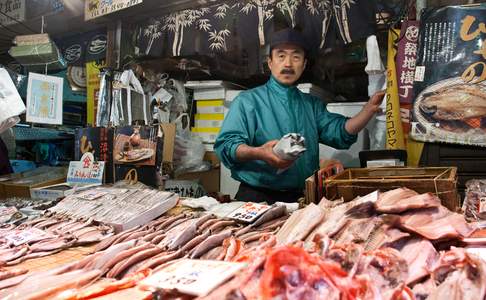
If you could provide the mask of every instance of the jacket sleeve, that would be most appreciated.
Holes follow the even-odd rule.
[[[226,116],[219,134],[215,142],[214,148],[216,153],[221,161],[227,168],[231,169],[238,164],[236,157],[236,151],[239,145],[244,144],[251,145],[251,141],[253,140],[253,131],[249,130],[253,123],[251,112],[251,107],[247,107],[248,101],[245,101],[245,95],[242,93],[234,100],[229,111]]]
[[[329,112],[325,105],[322,101],[318,101],[316,109],[317,116],[318,131],[320,142],[327,145],[337,149],[348,149],[351,145],[355,143],[357,139],[357,134],[350,134],[346,131],[345,126],[346,122],[349,118],[339,114]]]

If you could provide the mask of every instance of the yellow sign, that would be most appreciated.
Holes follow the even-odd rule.
[[[399,31],[393,32],[391,29],[388,34],[387,73],[386,107],[386,149],[405,149],[403,130],[400,112],[400,105],[398,93],[398,88],[395,62],[396,50],[394,46],[394,39],[399,36]]]
[[[103,60],[100,64],[94,61],[86,63],[86,69],[87,91],[87,123],[95,127],[97,105],[99,88],[100,88],[100,69],[105,66],[105,62]]]
[[[85,0],[85,21],[115,12],[132,6],[139,4],[143,2],[143,0],[113,0],[109,1],[103,0]]]

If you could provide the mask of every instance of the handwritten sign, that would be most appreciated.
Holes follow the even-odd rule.
[[[15,246],[21,245],[27,243],[31,241],[38,241],[52,237],[54,236],[40,229],[32,227],[24,230],[18,230],[9,234],[4,237]]]
[[[80,161],[71,161],[69,167],[67,181],[70,184],[102,184],[105,162],[96,162],[92,153],[88,152],[82,156]]]
[[[265,205],[249,202],[247,202],[242,206],[231,213],[228,217],[234,219],[250,223],[254,221],[271,207],[269,205]]]
[[[241,270],[247,265],[243,263],[239,263],[220,261],[182,259],[152,275],[141,282],[141,287],[145,289],[151,289],[156,288],[173,290],[174,289],[186,294],[198,296],[204,296]]]
[[[103,0],[85,0],[85,21],[89,20],[105,15],[142,3],[144,0],[109,0],[111,1]]]

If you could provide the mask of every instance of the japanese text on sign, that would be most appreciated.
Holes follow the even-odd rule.
[[[21,22],[25,20],[25,11],[26,9],[25,0],[0,0],[0,12],[4,14],[0,14],[0,23],[4,26],[14,24],[17,22],[14,20]]]
[[[228,217],[234,219],[240,220],[246,222],[252,222],[254,221],[261,215],[270,208],[270,206],[249,202],[247,202],[242,206],[231,213]]]
[[[183,259],[171,265],[152,275],[140,283],[143,288],[149,288],[174,289],[190,295],[203,296],[207,294],[222,283],[235,274],[240,270],[246,266],[242,263],[218,261]]]
[[[113,0],[109,1],[105,0],[86,0],[85,5],[85,20],[89,20],[121,10],[141,3],[144,1],[142,0]]]
[[[5,239],[12,243],[15,247],[16,246],[27,243],[31,241],[37,241],[53,237],[53,235],[46,232],[40,229],[38,229],[33,227],[27,229],[15,231],[5,236]]]
[[[476,17],[468,15],[462,21],[462,25],[460,29],[460,38],[464,41],[471,41],[478,37],[482,34],[486,34],[486,26],[484,22],[476,23]],[[467,68],[462,75],[463,81],[469,83],[478,83],[486,80],[486,63],[481,61],[472,64]],[[484,60],[486,60],[486,39],[482,41],[481,46],[479,50],[473,52],[474,54],[481,55]]]
[[[69,167],[67,179],[67,182],[71,184],[101,184],[103,180],[104,166],[105,168],[105,162],[95,162],[93,156],[89,151],[82,156],[80,161],[71,161]]]

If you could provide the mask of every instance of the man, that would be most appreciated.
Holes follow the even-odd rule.
[[[299,91],[294,85],[302,74],[306,65],[306,42],[299,32],[289,29],[285,29],[274,34],[270,47],[270,55],[268,63],[272,76],[266,84],[241,93],[234,101],[221,129],[214,148],[224,165],[231,170],[233,178],[241,182],[238,192],[235,198],[240,201],[245,201],[274,203],[278,201],[293,202],[302,196],[305,179],[318,168],[319,154],[318,142],[340,149],[347,149],[356,141],[358,132],[363,129],[378,110],[384,96],[383,92],[375,94],[354,118],[347,118],[341,115],[328,112],[323,102],[317,98]],[[273,153],[273,148],[280,138],[288,133],[299,133],[305,137],[307,151],[295,161],[283,160]],[[285,172],[277,175],[277,170],[289,167]]]

